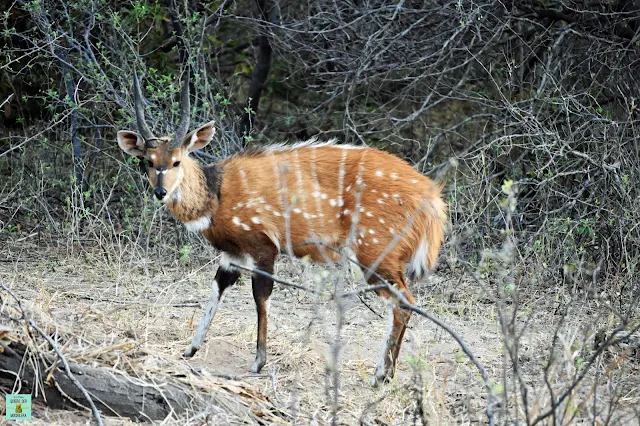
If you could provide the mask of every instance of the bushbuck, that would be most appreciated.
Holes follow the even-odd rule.
[[[408,287],[405,272],[413,279],[419,279],[434,265],[443,239],[447,215],[439,184],[424,176],[398,157],[372,148],[337,144],[334,140],[323,143],[312,140],[294,145],[274,145],[232,156],[214,164],[203,166],[188,155],[210,143],[216,132],[215,123],[210,122],[188,133],[190,111],[188,73],[181,93],[180,122],[173,137],[155,137],[146,122],[138,77],[134,77],[134,95],[138,132],[123,130],[117,133],[118,146],[128,154],[144,158],[148,166],[148,178],[156,198],[166,204],[171,212],[189,231],[200,232],[222,255],[203,318],[184,356],[192,357],[201,346],[225,289],[235,283],[242,271],[233,264],[273,273],[276,258],[280,252],[321,262],[340,260],[339,250],[348,251],[364,268],[373,265],[376,274],[367,274],[369,283],[377,283],[381,277],[403,292],[408,302],[414,304],[414,299]],[[400,308],[387,289],[379,289],[376,293],[392,302],[389,306],[389,328],[372,382],[374,386],[392,377],[407,324],[412,313]],[[274,281],[266,276],[252,273],[252,289],[257,311],[257,354],[250,371],[259,373],[266,362],[267,316]],[[303,244],[310,241],[319,241],[323,244]]]

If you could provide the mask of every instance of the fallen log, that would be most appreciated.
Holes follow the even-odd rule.
[[[200,398],[192,389],[183,384],[164,379],[162,382],[153,384],[145,383],[116,370],[104,367],[95,367],[69,362],[70,369],[75,377],[90,394],[95,404],[103,415],[127,417],[137,421],[162,420],[172,413],[178,415],[190,410]],[[76,409],[87,406],[81,390],[68,378],[53,356],[25,356],[26,348],[23,344],[13,341],[8,345],[2,345],[4,350],[0,354],[0,385],[5,389],[15,389],[15,383],[19,381],[21,386],[20,393],[33,393],[35,403],[39,402],[56,409]],[[35,396],[36,380],[40,381],[46,398],[39,393]],[[51,374],[51,365],[55,365],[55,371]],[[41,382],[49,378],[49,382]]]

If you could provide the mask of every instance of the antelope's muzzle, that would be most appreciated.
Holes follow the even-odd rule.
[[[156,187],[154,191],[154,193],[157,199],[160,200],[161,200],[166,196],[167,192],[165,188],[161,187]]]
[[[156,183],[154,193],[157,199],[161,200],[166,196],[167,192],[165,188],[163,186],[163,175],[166,171],[160,168],[159,167],[156,171]]]

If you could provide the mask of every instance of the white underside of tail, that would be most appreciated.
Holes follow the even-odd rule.
[[[410,276],[416,277],[418,279],[424,277],[428,271],[427,260],[428,248],[428,244],[425,236],[423,236],[418,247],[418,248],[411,258],[407,266],[408,271]]]

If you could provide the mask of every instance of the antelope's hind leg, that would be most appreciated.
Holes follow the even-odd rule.
[[[220,266],[212,285],[212,292],[209,300],[205,308],[203,317],[190,344],[185,351],[183,356],[186,358],[192,358],[200,348],[204,341],[207,331],[216,312],[225,289],[235,283],[240,276],[240,272],[232,270],[227,270]]]
[[[370,381],[371,386],[377,386],[382,383],[387,382],[394,376],[397,361],[408,322],[411,316],[411,312],[400,308],[398,303],[390,292],[385,289],[375,291],[378,295],[385,298],[390,304],[388,308],[388,320],[389,324],[386,338],[383,344],[376,370]],[[407,285],[403,275],[400,275],[389,284],[395,283],[399,291],[403,292],[408,302],[412,304],[416,304],[414,298]]]

